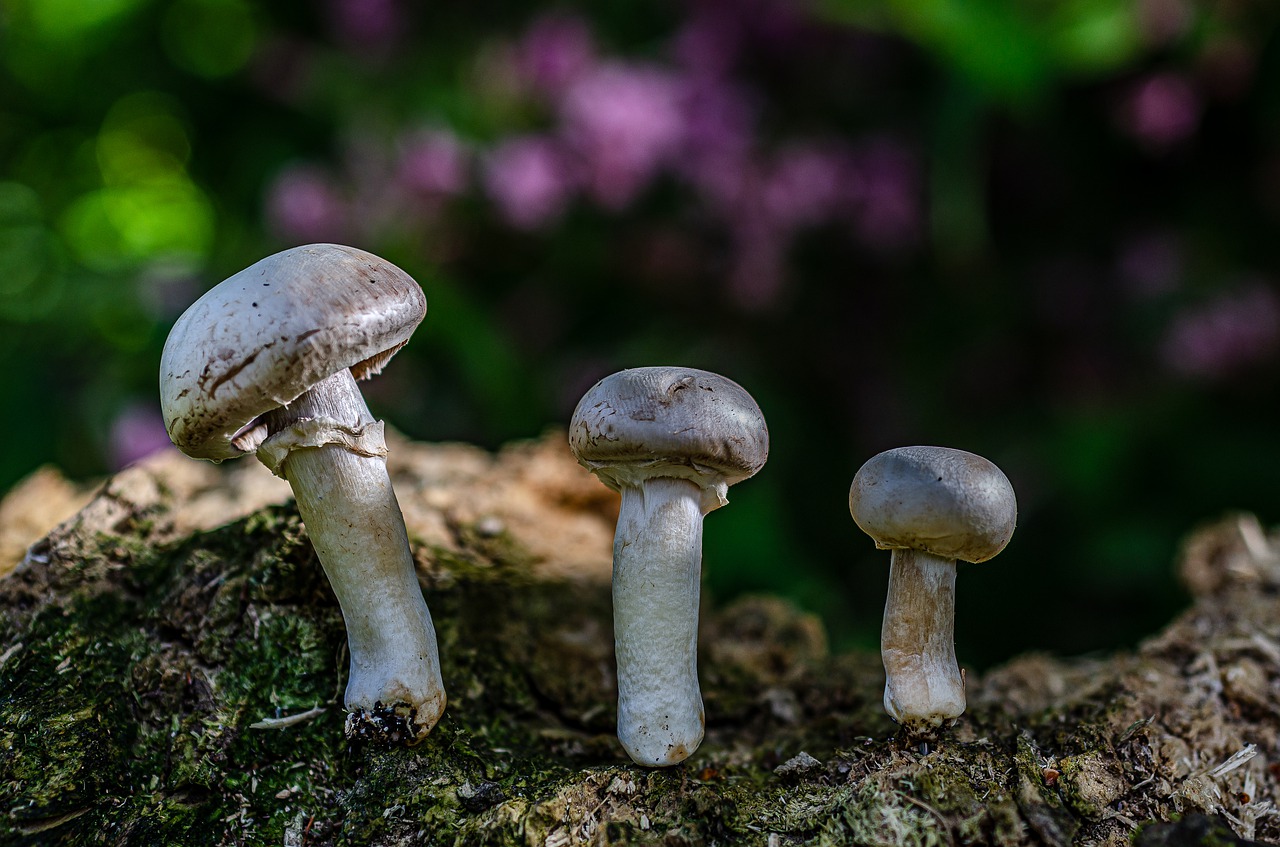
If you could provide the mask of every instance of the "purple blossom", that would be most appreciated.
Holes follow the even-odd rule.
[[[681,89],[674,75],[658,66],[616,63],[598,66],[572,84],[565,93],[560,108],[565,136],[581,156],[585,172],[587,192],[602,206],[616,210],[626,206],[680,150],[684,135],[684,123],[681,108]]]
[[[596,50],[591,29],[585,21],[575,16],[554,14],[537,19],[515,46],[515,68],[524,83],[537,93],[557,99],[570,84],[595,64]]]
[[[407,223],[409,210],[424,211],[415,201],[424,198],[412,196],[410,187],[400,181],[398,157],[382,138],[363,131],[353,131],[345,138],[342,153],[342,183],[348,187],[345,196],[345,215],[348,225],[349,238],[357,236],[363,240],[378,239],[398,230]]]
[[[844,151],[812,144],[796,144],[778,151],[762,186],[762,199],[767,215],[781,226],[788,228],[796,228],[818,224],[830,219],[836,211],[850,176],[848,156]]]
[[[720,215],[729,216],[739,213],[744,204],[758,203],[758,186],[762,179],[760,164],[746,151],[732,151],[720,157],[691,155],[684,163],[685,176],[696,188],[705,203]]]
[[[807,3],[794,0],[759,0],[755,2],[744,2],[740,0],[731,4],[738,9],[747,25],[756,44],[762,49],[790,61],[794,61],[796,54],[811,46],[816,41],[814,28],[809,25],[809,17],[814,11]]]
[[[470,153],[455,134],[447,130],[428,130],[413,135],[403,143],[398,162],[398,181],[410,191],[432,196],[461,194],[466,190],[469,180]]]
[[[361,51],[386,49],[394,44],[405,25],[404,14],[398,0],[329,0],[328,7],[331,28],[337,38],[350,47]]]
[[[690,75],[698,78],[723,79],[729,74],[741,53],[744,34],[740,18],[728,8],[703,7],[695,10],[673,38],[671,44],[672,54],[677,61]]]
[[[168,446],[170,442],[159,409],[151,405],[135,404],[126,407],[113,421],[109,432],[107,448],[108,459],[113,470],[119,470]]]
[[[697,190],[708,204],[719,209],[731,209],[741,201],[748,172],[755,169],[752,161],[757,110],[748,93],[739,86],[713,78],[685,78],[681,100],[684,142],[682,154],[674,165],[681,176]]]
[[[920,239],[924,224],[923,193],[922,179],[916,156],[902,144],[889,139],[876,139],[853,153],[852,168],[847,183],[853,207],[853,219],[855,230],[866,245],[888,252],[899,250],[914,244]]]
[[[1146,147],[1158,151],[1174,146],[1192,136],[1198,127],[1202,106],[1200,96],[1188,80],[1176,73],[1165,72],[1151,75],[1137,82],[1125,95],[1120,111],[1119,118],[1122,129]]]
[[[1160,358],[1169,369],[1182,376],[1211,379],[1220,378],[1272,356],[1280,342],[1280,298],[1270,286],[1259,283],[1221,296],[1210,302],[1184,312],[1171,321],[1159,349]]]
[[[712,77],[689,76],[682,80],[683,90],[681,100],[687,145],[694,155],[704,154],[713,156],[745,151],[753,146],[759,108],[755,97],[744,87],[733,82]]]
[[[278,174],[268,188],[266,202],[266,215],[269,227],[285,239],[305,242],[315,242],[341,240],[348,228],[346,205],[333,181],[326,173],[315,167],[306,165],[288,166]]]
[[[812,41],[812,27],[808,24],[814,12],[809,3],[792,0],[699,0],[692,4],[691,22],[705,30],[716,29],[738,49],[753,48],[793,58],[796,51],[807,46],[806,41]]]
[[[484,180],[487,191],[508,223],[518,228],[532,230],[546,226],[562,215],[578,184],[565,152],[556,140],[542,136],[517,136],[505,140],[490,151],[484,162]]]

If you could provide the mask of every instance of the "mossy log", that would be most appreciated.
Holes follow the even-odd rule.
[[[706,741],[690,761],[666,770],[632,766],[616,741],[608,580],[615,499],[571,460],[561,433],[492,456],[470,447],[393,444],[391,465],[440,640],[450,707],[432,734],[415,748],[385,748],[344,740],[341,700],[347,666],[341,617],[284,486],[248,461],[224,470],[165,454],[107,480],[83,510],[31,546],[19,567],[0,579],[0,844],[221,845],[731,845],[1164,844],[1280,841],[1275,799],[1280,772],[1280,545],[1247,516],[1233,517],[1191,536],[1180,568],[1195,597],[1192,607],[1135,651],[1101,659],[1065,661],[1032,654],[968,682],[971,707],[956,728],[926,751],[897,737],[880,704],[883,674],[877,654],[829,655],[819,622],[775,599],[751,598],[703,615],[700,667],[708,720]]]

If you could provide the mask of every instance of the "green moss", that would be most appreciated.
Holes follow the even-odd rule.
[[[282,765],[304,740],[312,756],[337,752],[331,732],[301,726],[285,734],[249,730],[246,725],[278,709],[333,700],[333,656],[343,639],[340,618],[326,608],[269,603],[257,614],[252,609],[283,575],[274,565],[298,554],[296,518],[271,514],[165,549],[129,549],[117,539],[100,537],[97,555],[70,563],[73,574],[108,573],[115,589],[81,593],[65,605],[40,608],[19,634],[25,647],[4,666],[4,690],[12,693],[0,702],[0,728],[13,754],[0,763],[0,790],[17,833],[39,828],[74,811],[87,810],[50,830],[72,843],[217,843],[217,822],[243,808],[252,811],[270,836],[283,834],[261,796],[272,795],[297,777]],[[269,591],[275,599],[299,592],[296,584]],[[241,804],[236,810],[225,807],[227,792]]]
[[[563,732],[564,740],[550,748],[571,754],[587,738],[557,715],[574,712],[563,668],[533,660],[541,639],[607,609],[607,596],[584,605],[557,586],[504,577],[530,560],[509,538],[465,534],[479,549],[434,560],[452,587],[434,598],[450,680],[467,680],[450,691],[453,707],[428,741],[409,751],[349,747],[341,735],[341,693],[345,683],[345,639],[339,612],[292,509],[268,509],[236,524],[157,549],[104,534],[95,540],[92,554],[66,563],[66,582],[90,585],[5,627],[22,647],[4,664],[0,720],[0,800],[9,812],[9,838],[41,829],[71,843],[201,844],[240,839],[277,844],[303,814],[319,843],[367,844],[412,822],[429,830],[451,831],[463,812],[456,791],[468,783],[495,781],[512,798],[572,773],[562,762],[542,753],[512,756],[510,750],[539,751],[543,734]],[[252,729],[262,719],[304,712],[319,705],[326,709],[319,716],[281,730]]]
[[[0,844],[142,845],[303,844],[309,845],[537,845],[587,842],[676,845],[869,844],[1064,844],[1100,833],[1110,794],[1125,784],[1111,757],[1125,691],[1108,692],[1112,703],[1031,717],[1016,731],[1000,715],[966,715],[972,744],[945,737],[927,756],[897,741],[880,705],[882,674],[875,654],[827,657],[810,621],[778,601],[743,601],[710,617],[702,669],[708,720],[706,740],[692,761],[660,772],[632,767],[616,740],[610,603],[607,586],[539,580],[514,539],[459,527],[460,551],[417,549],[427,569],[450,704],[440,725],[417,747],[388,749],[347,743],[342,734],[342,699],[347,661],[342,618],[293,508],[276,508],[166,546],[151,546],[142,534],[102,535],[74,547],[49,549],[50,562],[0,582],[0,750]],[[803,750],[820,761],[806,769],[778,769]],[[254,728],[263,718],[308,717],[278,730]],[[1042,768],[1050,755],[1060,763],[1060,780],[1050,786]]]

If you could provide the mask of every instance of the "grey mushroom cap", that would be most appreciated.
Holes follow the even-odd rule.
[[[646,476],[681,476],[697,480],[705,476],[730,485],[754,475],[766,463],[769,445],[767,426],[759,406],[745,389],[727,377],[697,369],[662,366],[623,370],[599,381],[583,396],[572,417],[569,438],[575,457],[616,491],[621,481]]]
[[[850,511],[857,525],[883,549],[903,548],[921,550],[937,556],[971,562],[987,561],[1004,549],[1015,529],[1017,513],[1015,493],[1007,477],[993,462],[975,454],[951,448],[918,446],[898,448],[881,453],[868,460],[856,474],[849,493]]]
[[[329,244],[316,244],[289,249],[263,259],[214,287],[183,313],[170,332],[160,362],[160,396],[166,428],[174,444],[191,457],[220,461],[254,451],[267,435],[260,416],[295,399],[318,381],[347,368],[359,380],[377,373],[410,336],[426,314],[426,297],[416,282],[398,267],[372,254],[351,247]]]

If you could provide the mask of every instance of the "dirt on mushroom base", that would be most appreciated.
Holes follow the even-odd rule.
[[[221,527],[192,531],[164,461],[113,479],[84,512],[33,548],[25,565],[0,585],[0,844],[534,844],[627,843],[658,844],[1127,844],[1138,824],[1208,811],[1245,838],[1280,840],[1280,822],[1271,803],[1280,776],[1275,681],[1280,679],[1280,548],[1247,518],[1232,518],[1193,536],[1183,565],[1196,605],[1137,651],[1103,661],[1065,662],[1029,655],[970,683],[970,710],[948,742],[924,755],[896,744],[879,702],[883,678],[876,655],[829,656],[817,621],[773,599],[744,600],[706,616],[701,671],[709,721],[704,747],[682,767],[657,772],[630,766],[615,738],[607,576],[612,503],[570,457],[561,434],[491,457],[466,447],[407,445],[394,473],[411,527],[420,574],[436,613],[451,705],[434,733],[415,749],[350,746],[342,738],[340,708],[346,661],[340,616],[291,505],[266,506]],[[245,475],[209,468],[217,477],[201,490],[234,503]],[[577,539],[562,549],[573,565],[555,561],[556,539]]]

